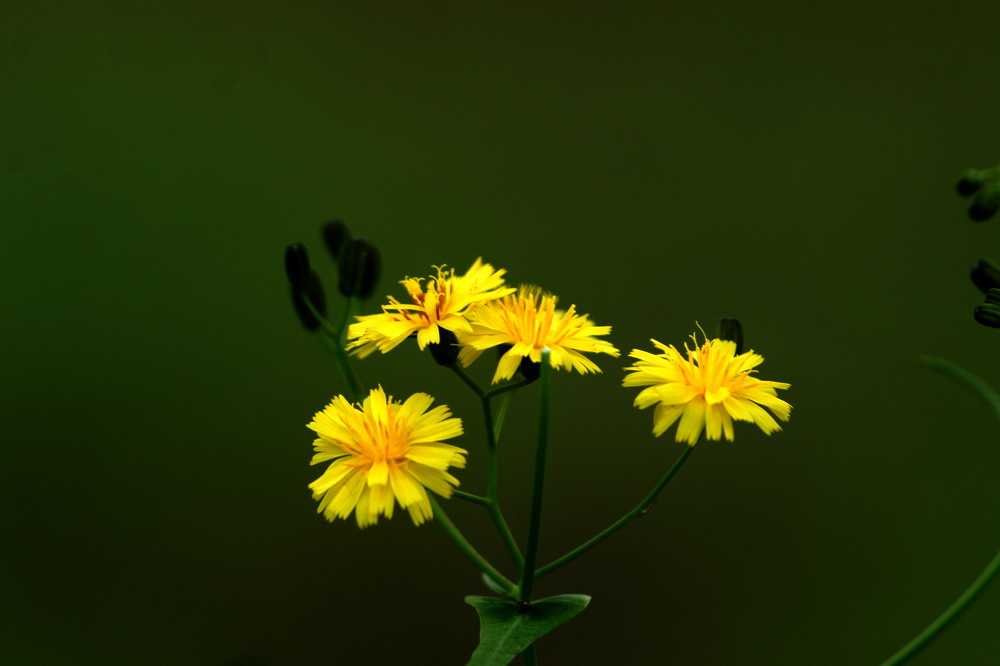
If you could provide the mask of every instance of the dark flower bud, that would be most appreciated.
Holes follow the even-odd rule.
[[[541,364],[530,360],[530,357],[524,356],[521,360],[518,370],[525,380],[532,381],[539,380]]]
[[[307,252],[305,246],[299,243],[293,243],[287,246],[285,254],[285,268],[288,279],[294,289],[306,289],[310,274],[310,266]]]
[[[973,197],[971,206],[968,211],[969,217],[975,221],[985,221],[992,217],[1000,207],[1000,187],[993,183],[980,189],[977,194]]]
[[[358,296],[364,300],[370,297],[378,283],[381,271],[381,259],[379,251],[373,244],[366,242],[367,248],[367,255],[361,271],[361,278],[358,290]]]
[[[428,345],[432,356],[437,363],[446,367],[452,366],[457,360],[460,349],[457,343],[457,337],[453,332],[438,326],[440,341],[437,343],[432,343]]]
[[[974,312],[974,317],[979,324],[994,328],[1000,328],[1000,306],[990,304],[978,305]]]
[[[969,169],[962,175],[957,184],[957,191],[962,197],[966,197],[970,196],[979,190],[985,178],[985,174],[981,170],[973,169]]]
[[[986,259],[980,259],[971,267],[970,276],[975,286],[985,293],[990,289],[996,287],[1000,287],[1000,268],[990,260]]]
[[[742,325],[738,319],[732,318],[724,318],[720,320],[718,337],[719,339],[732,341],[736,343],[736,353],[737,355],[742,353],[744,338]]]
[[[344,296],[350,297],[358,295],[363,278],[364,270],[369,252],[369,246],[362,238],[351,238],[344,241],[341,245],[338,259],[339,289]]]
[[[985,303],[991,305],[1000,306],[1000,288],[989,288],[986,293]]]
[[[305,289],[299,289],[294,286],[290,289],[293,305],[303,327],[310,331],[315,331],[320,327],[320,323],[306,302],[306,298],[320,315],[325,316],[326,310],[325,294],[319,277],[315,272],[311,272]]]
[[[338,261],[341,248],[345,240],[350,239],[350,232],[346,224],[338,218],[324,223],[321,229],[324,242],[334,261]]]

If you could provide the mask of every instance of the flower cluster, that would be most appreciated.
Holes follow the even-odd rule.
[[[611,326],[597,324],[573,305],[561,310],[556,296],[534,286],[509,287],[504,280],[506,271],[477,259],[463,275],[443,266],[428,278],[406,278],[400,282],[409,296],[405,302],[390,296],[378,314],[358,316],[348,328],[346,350],[361,359],[377,351],[385,354],[413,336],[421,350],[429,348],[438,362],[450,366],[471,383],[455,363],[467,368],[487,350],[495,348],[501,351],[491,382],[510,381],[519,370],[529,380],[547,351],[550,367],[587,374],[602,371],[587,354],[619,355],[619,350],[602,337],[611,334]],[[316,432],[314,464],[330,461],[328,469],[309,486],[327,519],[346,518],[353,512],[360,527],[375,524],[380,516],[391,517],[396,504],[408,511],[414,523],[419,525],[434,515],[428,490],[448,499],[460,482],[447,470],[464,467],[466,450],[442,441],[462,435],[462,422],[443,405],[430,410],[433,398],[420,392],[399,403],[378,387],[358,405],[339,395],[307,426]],[[764,358],[752,351],[739,353],[743,333],[730,331],[736,320],[724,320],[723,334],[738,340],[705,338],[681,349],[652,340],[659,354],[633,349],[623,386],[644,387],[633,402],[641,410],[655,405],[653,432],[658,437],[677,422],[676,440],[694,446],[704,433],[709,440],[734,439],[734,421],[753,422],[767,434],[781,429],[773,416],[787,422],[792,406],[777,397],[777,389],[787,389],[790,384],[757,379],[754,373]],[[507,391],[522,384],[507,384],[498,391]]]

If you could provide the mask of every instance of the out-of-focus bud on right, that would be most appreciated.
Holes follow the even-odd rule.
[[[1000,328],[1000,306],[989,304],[984,304],[976,307],[974,314],[976,321],[982,325],[994,328]]]
[[[361,286],[364,276],[364,270],[369,252],[369,245],[362,238],[351,238],[344,241],[341,245],[338,259],[339,283],[339,289],[344,296],[351,297],[359,295]]]
[[[345,240],[350,238],[350,232],[346,224],[338,218],[324,223],[321,230],[324,242],[334,261],[338,261],[341,248]]]
[[[996,182],[990,182],[982,187],[974,196],[968,212],[970,218],[975,221],[985,221],[992,217],[1000,207],[1000,188]]]
[[[364,300],[370,297],[378,283],[381,271],[381,260],[379,250],[372,244],[366,241],[367,249],[367,255],[361,271],[361,281],[358,290],[358,296]]]
[[[988,259],[980,259],[971,267],[970,276],[975,286],[985,293],[991,288],[1000,287],[1000,267]]]
[[[967,197],[977,192],[985,179],[985,175],[982,170],[974,169],[970,169],[963,173],[956,186],[959,194],[963,197]]]
[[[459,353],[459,348],[457,344],[457,337],[453,332],[438,326],[440,341],[437,343],[432,343],[428,345],[432,356],[438,364],[448,367],[454,365],[457,360]]]
[[[985,303],[989,305],[1000,306],[1000,288],[990,288],[986,293]]]
[[[721,318],[719,326],[719,339],[732,341],[736,343],[736,353],[737,355],[742,353],[744,339],[743,328],[739,320],[734,318]]]
[[[288,279],[294,289],[304,289],[307,287],[310,274],[310,265],[306,248],[300,243],[293,243],[287,246],[285,254],[285,268]]]

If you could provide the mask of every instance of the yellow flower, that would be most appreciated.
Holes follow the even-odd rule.
[[[674,347],[651,340],[663,353],[656,354],[634,349],[629,355],[640,360],[625,370],[630,373],[623,381],[624,387],[649,386],[638,394],[634,403],[640,410],[655,404],[653,433],[658,437],[680,418],[675,441],[695,445],[704,427],[708,440],[720,440],[723,433],[730,442],[734,439],[732,420],[754,422],[766,434],[780,430],[780,426],[761,405],[768,408],[783,421],[789,420],[791,405],[776,397],[776,389],[787,389],[791,384],[759,380],[752,376],[763,357],[751,351],[736,356],[736,344],[730,340],[708,339],[699,347],[693,334],[695,349],[684,347],[686,357]]]
[[[440,327],[456,333],[471,330],[466,316],[470,308],[480,303],[501,297],[516,290],[504,286],[504,270],[496,270],[478,258],[464,275],[456,276],[455,271],[437,267],[437,275],[428,277],[426,287],[422,285],[423,278],[406,278],[400,282],[408,291],[412,303],[402,303],[390,296],[388,305],[382,306],[383,313],[356,317],[357,321],[348,328],[349,349],[359,357],[367,356],[376,350],[386,353],[415,333],[421,350],[431,343],[440,343]]]
[[[359,527],[375,524],[381,514],[391,519],[395,502],[408,511],[417,526],[433,516],[426,488],[444,497],[450,497],[459,480],[447,472],[448,467],[464,467],[466,450],[440,441],[461,435],[463,431],[461,420],[453,417],[447,407],[442,405],[428,411],[434,399],[425,393],[416,393],[402,403],[396,402],[379,387],[372,390],[361,406],[352,405],[344,396],[338,396],[307,425],[320,436],[314,442],[315,454],[310,464],[333,461],[322,475],[309,485],[314,499],[321,500],[318,509],[328,520],[347,518],[353,510]]]
[[[617,357],[619,351],[608,342],[594,337],[611,333],[611,326],[597,326],[585,315],[576,314],[575,304],[565,311],[555,309],[557,298],[532,286],[522,286],[516,294],[482,304],[473,311],[471,318],[471,331],[458,333],[459,343],[462,347],[458,358],[463,366],[468,366],[486,349],[500,345],[511,345],[500,359],[492,383],[511,378],[525,357],[536,363],[540,362],[542,349],[549,349],[552,368],[574,369],[581,373],[600,372],[600,368],[582,353],[605,353]]]

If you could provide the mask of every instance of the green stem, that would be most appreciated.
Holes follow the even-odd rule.
[[[551,375],[550,352],[546,349],[542,351],[540,367],[540,401],[538,435],[535,454],[535,464],[528,538],[519,587],[519,600],[525,602],[530,602],[535,580],[535,570],[540,532],[541,513],[544,490],[544,482],[547,451],[549,422],[549,404]]]
[[[977,598],[1000,569],[1000,551],[976,579],[951,606],[947,609],[922,632],[886,661],[882,666],[895,666],[904,662],[924,648],[928,644],[966,609],[973,600]],[[972,392],[987,406],[996,417],[1000,420],[1000,396],[983,380],[966,370],[948,360],[935,357],[922,357],[921,361],[926,365],[949,376]]]
[[[452,492],[454,497],[485,506],[489,506],[491,502],[488,498],[458,490],[457,489]]]
[[[495,444],[499,440],[505,418],[513,393],[506,393],[504,396],[493,426],[493,436]]]
[[[485,394],[475,381],[468,376],[462,369],[458,363],[453,363],[452,365],[448,366],[457,376],[473,390],[480,399],[485,399]]]
[[[895,666],[903,663],[922,649],[938,634],[950,624],[982,591],[1000,569],[1000,553],[999,551],[992,561],[969,588],[945,611],[928,627],[890,658],[884,662],[882,666]]]
[[[680,468],[696,447],[688,445],[679,457],[650,493],[633,509],[609,527],[591,539],[567,554],[538,570],[535,574],[536,578],[542,577],[564,565],[589,550],[636,518],[641,516],[648,510],[659,494]]]
[[[491,403],[488,397],[482,396],[481,400],[488,443],[487,496],[489,500],[488,508],[491,518],[515,566],[520,569],[524,561],[519,548],[500,507],[498,483],[498,458],[497,433],[493,420]]]
[[[535,643],[532,643],[524,650],[523,654],[524,662],[525,666],[537,666],[538,663],[536,650]]]
[[[485,392],[486,397],[491,398],[517,389],[527,385],[533,382],[533,379],[525,379],[518,382],[510,383]]]
[[[351,312],[355,303],[355,298],[353,297],[348,297],[343,309],[340,321],[338,323],[336,328],[337,336],[336,338],[339,344],[342,344],[344,339],[344,332],[347,326],[347,323],[350,318]]]
[[[317,331],[322,343],[327,347],[334,359],[343,378],[348,385],[348,398],[353,402],[359,402],[363,393],[363,389],[352,368],[341,341],[343,321],[339,330],[331,325],[320,311],[315,307],[307,296],[303,293],[303,301],[307,307],[320,324],[322,331]],[[345,312],[350,311],[351,300],[345,306]]]
[[[513,595],[517,588],[512,582],[505,577],[482,556],[468,541],[449,518],[433,495],[429,495],[435,518],[459,548],[482,572],[488,576],[509,595]]]

